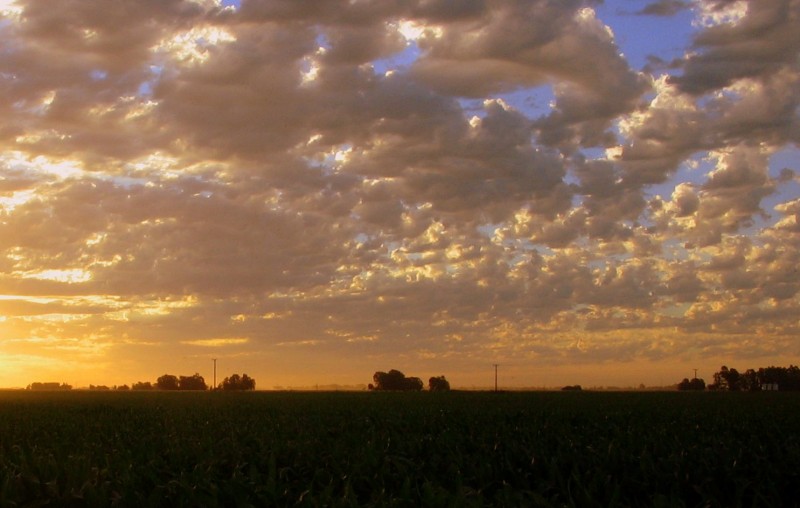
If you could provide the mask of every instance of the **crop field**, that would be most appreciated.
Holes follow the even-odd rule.
[[[800,395],[785,393],[544,393],[303,393],[259,392],[250,393],[76,392],[0,392],[0,506],[330,506],[710,506],[797,506],[800,501]]]

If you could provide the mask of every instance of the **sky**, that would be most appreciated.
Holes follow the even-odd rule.
[[[118,385],[198,372],[212,385],[214,358],[218,381],[235,372],[255,377],[258,388],[366,385],[375,371],[397,370],[423,379],[444,374],[454,388],[492,387],[496,363],[500,387],[662,386],[696,374],[709,382],[721,365],[743,369],[800,362],[800,0],[459,0],[59,0],[0,0],[0,387],[24,387],[34,381]]]

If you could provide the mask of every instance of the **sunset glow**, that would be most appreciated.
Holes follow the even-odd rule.
[[[164,2],[0,0],[0,366],[0,389],[51,380],[81,386],[152,381],[165,373],[211,377],[214,358],[221,378],[235,372],[252,375],[259,387],[366,386],[375,371],[394,369],[425,379],[444,374],[455,389],[491,386],[496,363],[505,387],[673,385],[696,370],[708,381],[722,364],[743,368],[800,363],[800,1],[463,1],[168,0]]]

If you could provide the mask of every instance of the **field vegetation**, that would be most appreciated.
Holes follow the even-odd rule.
[[[800,395],[792,393],[755,393],[437,392],[292,393],[288,392],[25,392],[0,392],[0,506],[216,506],[726,506],[797,506],[800,499]]]

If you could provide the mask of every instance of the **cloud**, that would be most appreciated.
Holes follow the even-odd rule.
[[[696,52],[687,58],[683,75],[675,79],[681,90],[694,95],[725,87],[742,78],[765,79],[789,65],[796,65],[796,57],[800,36],[795,28],[800,14],[800,4],[795,0],[782,0],[774,2],[711,2],[714,11],[718,13],[730,3],[735,10],[744,11],[733,18],[724,19],[698,34],[694,41]]]
[[[692,4],[690,2],[678,0],[661,0],[650,3],[639,11],[636,13],[642,15],[667,16],[672,16],[686,9],[690,8]]]
[[[182,341],[183,344],[204,347],[211,347],[213,348],[234,345],[246,344],[250,340],[247,338],[217,338],[215,339],[203,339]]]
[[[482,362],[521,357],[533,364],[594,364],[732,355],[743,348],[742,336],[759,336],[752,350],[772,355],[797,331],[798,169],[775,166],[798,141],[800,86],[794,25],[798,3],[716,2],[692,4],[697,20],[692,44],[666,75],[632,69],[623,53],[625,38],[614,33],[589,2],[514,2],[475,1],[347,2],[250,1],[225,10],[214,2],[171,1],[104,4],[66,1],[51,5],[29,0],[2,15],[0,176],[0,336],[20,339],[0,349],[19,358],[93,357],[99,374],[117,363],[127,375],[190,366],[213,353],[268,376],[268,364],[315,366],[336,382],[353,384],[396,357],[469,376]],[[654,2],[640,13],[665,16],[687,7],[686,2]],[[297,366],[299,377],[316,374]]]

